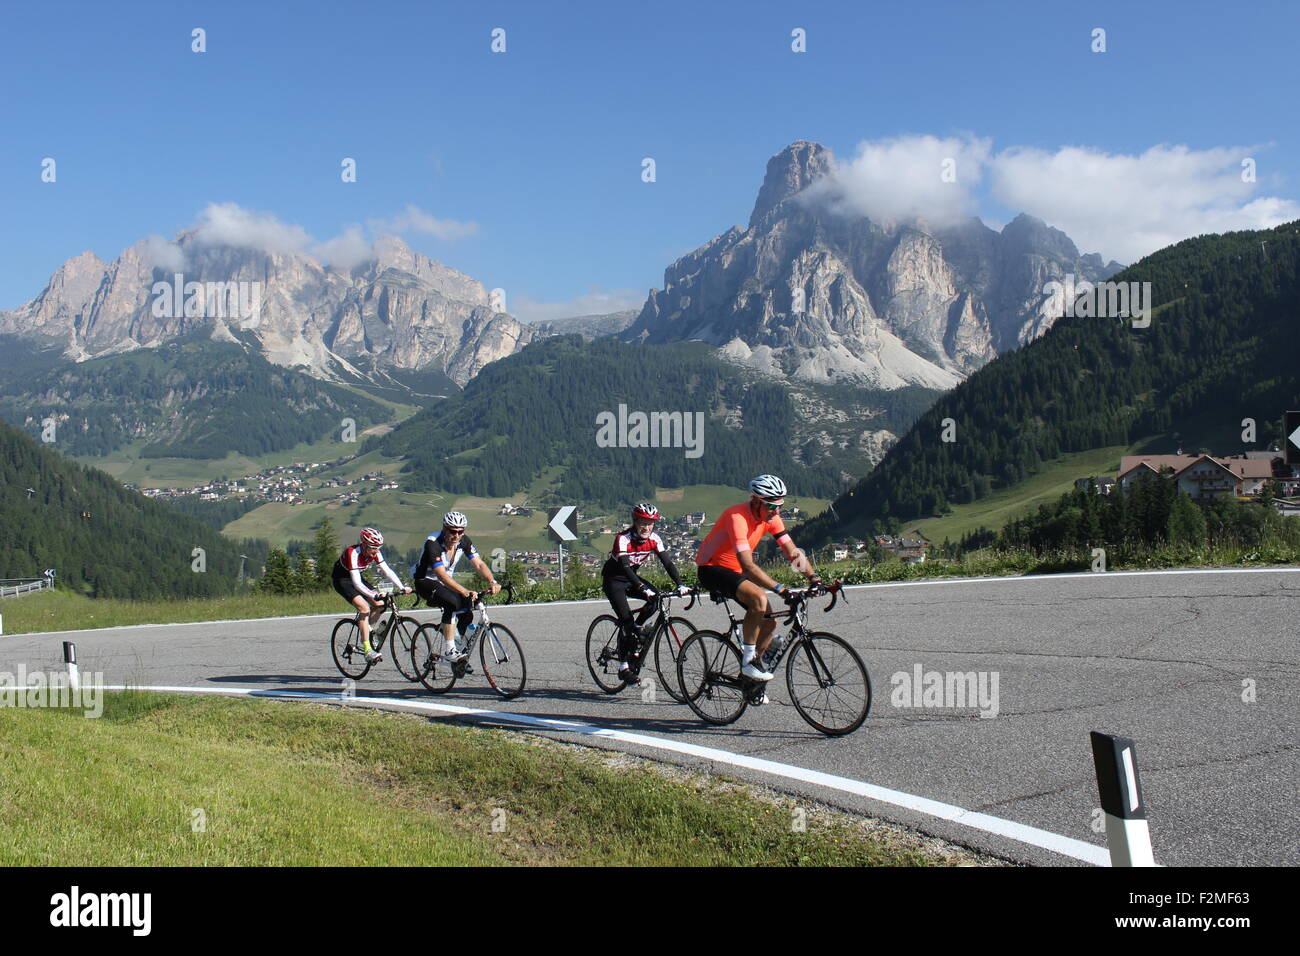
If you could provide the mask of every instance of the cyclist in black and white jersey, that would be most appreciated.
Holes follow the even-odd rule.
[[[661,513],[651,503],[640,503],[632,511],[633,525],[617,534],[610,555],[602,569],[602,588],[622,626],[619,643],[620,675],[629,670],[631,657],[635,654],[636,640],[632,628],[641,628],[656,608],[652,599],[658,595],[654,588],[639,576],[638,571],[652,555],[657,556],[680,593],[688,592],[660,537],[652,530]],[[647,600],[634,619],[628,603],[628,596]]]
[[[411,593],[393,570],[387,565],[380,550],[384,542],[382,534],[374,528],[365,528],[360,534],[358,544],[346,547],[332,570],[332,582],[336,591],[358,610],[361,639],[367,662],[373,664],[382,660],[382,654],[373,650],[370,643],[370,631],[382,612],[383,604],[378,601],[379,594],[370,588],[361,576],[363,572],[377,566],[402,593]]]
[[[454,618],[459,618],[459,629],[462,634],[469,621],[469,615],[460,613],[472,607],[473,593],[455,581],[453,576],[457,565],[462,556],[468,557],[471,566],[489,583],[492,594],[498,594],[501,588],[465,533],[469,519],[461,513],[451,510],[444,517],[442,530],[426,539],[423,551],[413,573],[415,590],[428,604],[443,609],[441,627],[444,639],[443,659],[454,662],[460,657],[455,648]]]

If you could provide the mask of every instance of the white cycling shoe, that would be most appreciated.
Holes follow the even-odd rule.
[[[380,662],[384,659],[382,653],[377,651],[372,650],[366,653],[365,658],[367,663],[372,665]]]
[[[748,679],[761,682],[773,680],[774,674],[761,669],[756,660],[741,667],[741,674]]]

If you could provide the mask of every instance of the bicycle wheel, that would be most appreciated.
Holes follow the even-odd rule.
[[[872,694],[868,672],[858,653],[844,640],[827,632],[808,633],[790,652],[786,670],[787,686],[792,702],[802,718],[818,731],[830,736],[846,735],[857,729],[865,719],[869,711]]]
[[[418,628],[413,636],[412,651],[412,668],[418,679],[431,693],[440,694],[449,691],[458,679],[451,665],[445,662],[439,657],[443,644],[443,636],[440,626],[434,623],[425,623]]]
[[[689,637],[683,646],[678,662],[678,682],[686,702],[701,719],[710,724],[725,725],[736,721],[747,707],[747,699],[740,673],[742,655],[730,639],[715,631],[699,630]]]
[[[611,615],[601,615],[596,618],[589,627],[586,640],[586,651],[588,667],[595,682],[602,691],[608,694],[618,693],[626,686],[618,676],[618,671],[620,664],[618,653],[620,626],[618,620]]]
[[[367,674],[371,666],[366,660],[360,637],[360,629],[355,619],[342,619],[336,623],[331,636],[331,648],[336,667],[346,677],[358,681]]]
[[[526,662],[521,646],[513,633],[503,625],[492,622],[481,637],[479,643],[480,659],[484,674],[492,688],[504,699],[513,699],[523,692],[526,681]]]
[[[674,617],[668,619],[663,627],[658,630],[655,638],[654,653],[655,666],[662,686],[676,702],[685,702],[686,698],[680,688],[677,666],[677,662],[684,644],[697,629],[689,620],[681,617]]]
[[[419,681],[419,674],[415,667],[413,651],[415,646],[415,634],[421,626],[419,621],[410,617],[399,617],[394,621],[389,633],[390,652],[397,669],[407,681],[414,682]]]

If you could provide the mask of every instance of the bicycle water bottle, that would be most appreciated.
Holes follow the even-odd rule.
[[[786,641],[785,635],[780,634],[775,634],[768,648],[762,658],[763,670],[769,670],[774,665]]]

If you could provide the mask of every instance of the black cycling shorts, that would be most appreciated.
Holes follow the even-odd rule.
[[[352,581],[350,573],[346,575],[337,575],[332,578],[334,589],[351,605],[356,596],[367,597],[361,591],[356,588]]]
[[[462,595],[440,582],[425,577],[415,581],[415,591],[432,607],[442,608],[442,625],[452,622],[453,616],[472,608],[472,597]],[[464,613],[458,623],[458,629],[462,632],[468,626],[470,615]]]
[[[699,565],[697,569],[698,580],[700,588],[712,592],[716,592],[736,601],[747,607],[737,596],[738,586],[747,579],[743,574],[722,566],[710,565]]]

